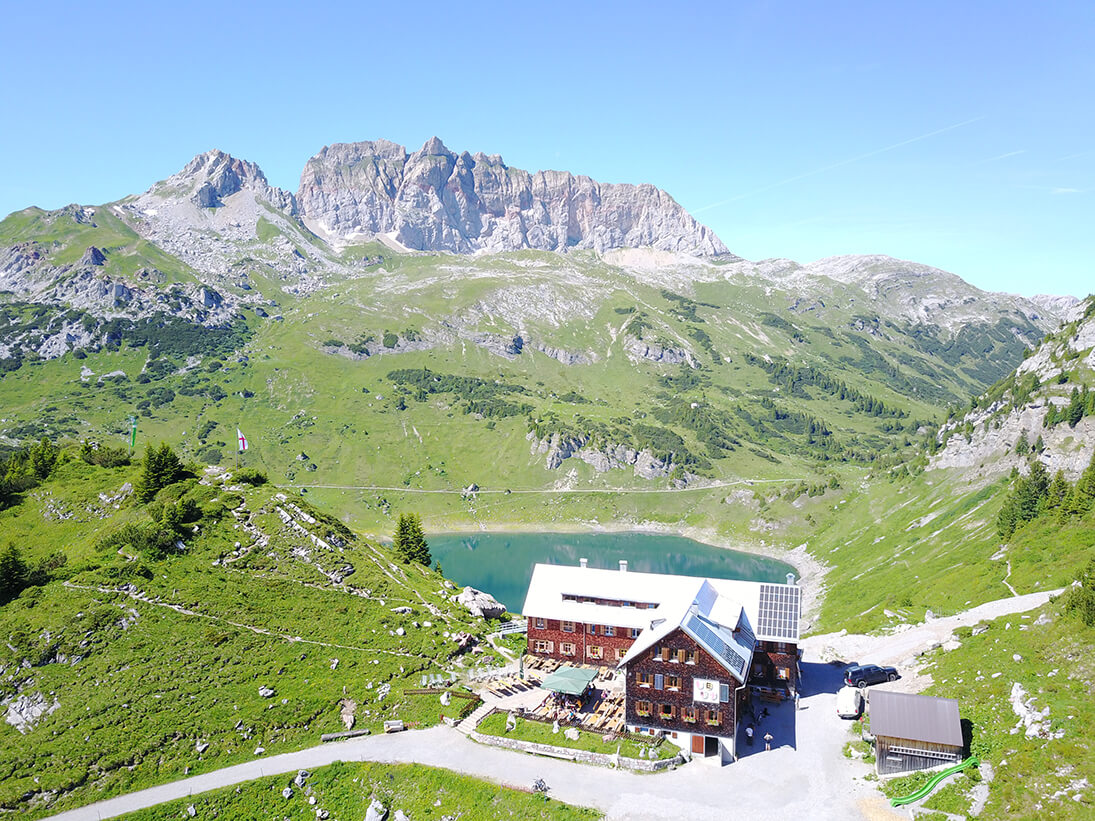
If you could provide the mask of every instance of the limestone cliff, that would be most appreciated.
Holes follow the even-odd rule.
[[[665,192],[651,185],[608,184],[560,171],[529,172],[509,167],[496,155],[453,153],[435,136],[414,154],[388,140],[329,145],[309,160],[302,174],[296,202],[311,228],[328,238],[346,240],[381,236],[409,249],[463,253],[508,251],[528,248],[560,252],[570,249],[593,249],[599,252],[621,247],[647,247],[699,256],[726,255],[727,249],[711,230],[701,225]]]

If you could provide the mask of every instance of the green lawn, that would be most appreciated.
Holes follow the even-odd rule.
[[[558,733],[553,733],[551,724],[516,717],[516,729],[506,732],[507,712],[497,712],[489,715],[477,727],[478,732],[484,734],[605,754],[615,754],[618,748],[620,755],[627,758],[648,759],[649,749],[655,749],[659,759],[671,759],[679,753],[679,748],[667,742],[656,745],[636,741],[628,737],[615,738],[606,742],[602,734],[580,730],[577,742],[565,737],[562,727]]]

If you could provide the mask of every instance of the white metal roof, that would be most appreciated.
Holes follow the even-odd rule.
[[[711,656],[741,682],[745,681],[751,661],[755,642],[744,607],[716,591],[710,580],[691,578],[699,583],[690,595],[679,596],[646,613],[658,614],[636,640],[617,667],[623,667],[678,628],[690,636]],[[688,588],[682,587],[680,592],[685,592]]]
[[[673,612],[658,612],[663,606],[672,605],[672,609],[691,604],[702,582],[707,581],[718,595],[711,617],[720,624],[736,622],[724,609],[738,605],[744,610],[757,639],[797,643],[799,638],[800,592],[798,585],[698,577],[613,570],[567,565],[535,564],[522,612],[524,616],[645,629],[657,618],[673,619]],[[651,603],[658,605],[654,610],[564,601],[563,594],[615,600]]]

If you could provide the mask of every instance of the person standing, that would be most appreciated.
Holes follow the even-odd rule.
[[[764,736],[765,746],[766,751],[771,751],[771,743],[774,737],[770,733],[766,732]]]

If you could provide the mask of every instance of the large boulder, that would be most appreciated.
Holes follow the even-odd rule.
[[[469,586],[464,589],[454,600],[459,604],[467,608],[472,615],[488,618],[498,618],[506,612],[506,607],[490,595]]]
[[[365,821],[386,821],[388,815],[388,811],[378,799],[374,798],[370,803],[365,816]]]

